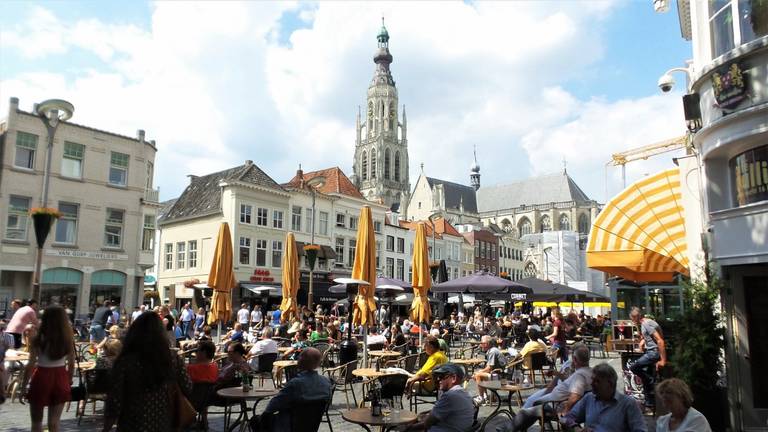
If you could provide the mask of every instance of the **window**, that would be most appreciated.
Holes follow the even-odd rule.
[[[351,267],[355,264],[354,263],[356,250],[356,240],[354,239],[350,239],[349,241],[349,245],[348,266]]]
[[[396,181],[400,181],[400,155],[399,151],[395,151],[394,166],[394,180]]]
[[[171,243],[166,243],[165,246],[165,270],[172,270],[173,266],[173,244]]]
[[[388,257],[386,259],[386,276],[390,278],[394,278],[394,258]]]
[[[306,232],[311,233],[309,234],[313,233],[313,228],[314,230],[313,223],[313,209],[311,208],[307,208],[306,211]]]
[[[458,279],[459,277],[459,269],[457,268],[455,268],[453,274],[453,279]]]
[[[477,240],[475,240],[474,245],[475,253],[474,251],[475,258],[479,258],[480,256],[480,242]]]
[[[249,224],[251,224],[252,220],[252,205],[242,204],[240,206],[240,223]]]
[[[17,240],[27,240],[27,231],[29,216],[28,217],[30,202],[30,198],[11,196],[9,201],[9,205],[6,228],[5,237],[6,239]]]
[[[328,235],[328,220],[329,216],[328,212],[319,211],[319,226],[318,230],[320,235]]]
[[[335,245],[336,261],[337,264],[342,264],[343,266],[344,258],[345,241],[343,237],[338,237],[337,236]]]
[[[107,209],[107,217],[105,227],[105,246],[117,248],[121,247],[122,231],[123,227],[124,211],[113,209]]]
[[[405,251],[405,239],[403,238],[397,238],[397,252],[400,253],[404,253]]]
[[[541,223],[540,221],[541,227],[541,232],[546,232],[551,231],[552,227],[551,226],[551,220],[549,216],[544,214],[541,218]]]
[[[358,226],[358,217],[354,217],[350,216],[349,219],[349,229],[354,230],[356,230]]]
[[[197,268],[197,240],[193,240],[188,242],[188,268]]]
[[[376,268],[379,269],[380,267],[381,244],[381,243],[382,242],[378,241],[376,243]]]
[[[361,176],[364,181],[368,179],[368,165],[367,152],[363,150],[362,155],[362,164],[361,162],[362,167],[362,171]]]
[[[480,258],[482,259],[486,259],[487,255],[487,243],[481,241],[480,244]]]
[[[282,261],[282,241],[276,241],[275,239],[272,243],[272,267],[276,268],[280,268],[282,264],[281,259]]]
[[[390,173],[391,165],[390,161],[391,157],[389,148],[385,150],[384,163],[384,179],[389,181],[390,177]]]
[[[76,242],[78,213],[78,206],[75,204],[65,203],[59,202],[59,210],[61,217],[56,221],[55,243],[74,245]]]
[[[18,131],[16,139],[16,152],[14,164],[17,167],[29,169],[34,169],[34,161],[36,148],[38,140],[38,136],[36,135],[24,132]]]
[[[412,266],[409,265],[408,270],[408,279],[405,281],[412,281]]]
[[[404,280],[404,260],[402,259],[397,259],[397,265],[396,269],[397,273],[396,274],[396,278],[400,280]]]
[[[185,246],[186,246],[185,242],[176,242],[177,268],[180,269],[185,268],[186,258],[186,251]]]
[[[590,224],[590,219],[589,215],[585,214],[581,214],[579,217],[578,222],[578,229],[579,233],[583,234],[587,234],[589,232]]]
[[[77,178],[81,178],[82,174],[82,166],[84,154],[84,145],[70,142],[65,142],[64,147],[64,153],[62,161],[61,172],[62,176]]]
[[[561,214],[559,218],[559,230],[565,231],[569,231],[571,229],[570,225],[570,221],[568,215],[564,214]]]
[[[152,189],[153,185],[153,179],[154,167],[152,162],[148,161],[147,162],[147,174],[146,185],[146,189]]]
[[[109,183],[113,185],[125,186],[127,182],[127,173],[130,155],[117,152],[111,152],[111,156],[109,174]]]
[[[381,221],[373,221],[374,232],[377,233],[381,233],[382,224]]]
[[[154,248],[155,222],[155,215],[144,215],[143,221],[142,240],[142,246],[141,250],[146,251],[152,251]]]
[[[496,259],[496,246],[495,244],[491,244],[490,247],[491,248],[490,259]]]
[[[250,259],[251,239],[247,237],[240,237],[239,242],[239,263],[242,265],[250,265]]]
[[[256,242],[256,259],[255,266],[260,267],[266,267],[267,244],[267,240],[257,239]]]
[[[273,213],[273,228],[280,229],[284,228],[283,227],[283,211],[279,210],[274,210]]]
[[[386,250],[391,252],[394,251],[394,243],[395,239],[394,236],[386,236]]]
[[[519,225],[519,230],[521,235],[531,234],[533,232],[532,225],[529,219],[525,217],[523,217],[520,222]]]
[[[268,209],[264,208],[257,208],[257,220],[256,222],[258,226],[262,226],[266,227],[268,224]]]
[[[346,225],[346,217],[344,214],[338,213],[336,215],[336,226],[339,227],[345,227]]]
[[[377,167],[376,158],[376,150],[372,148],[370,156],[371,162],[371,169],[370,176],[371,180],[375,180],[377,176],[376,173],[376,165]]]
[[[300,206],[293,206],[292,209],[292,228],[291,226],[292,231],[297,232],[301,231],[301,227],[302,209]]]

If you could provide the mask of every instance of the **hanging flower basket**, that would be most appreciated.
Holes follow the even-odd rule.
[[[148,299],[155,298],[159,301],[159,294],[158,292],[153,290],[154,291],[145,291],[144,294],[144,299]]]
[[[315,263],[320,249],[320,245],[311,244],[303,246],[303,247],[309,266],[310,270],[314,270]]]
[[[195,278],[192,279],[188,280],[187,280],[183,282],[185,288],[194,288],[194,285],[200,283],[199,279]]]
[[[50,208],[41,207],[37,208],[34,208],[29,211],[32,218],[38,247],[42,249],[49,233],[54,220],[61,217],[61,213],[56,209]]]

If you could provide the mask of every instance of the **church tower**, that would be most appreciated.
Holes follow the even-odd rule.
[[[393,58],[388,49],[389,36],[382,17],[382,27],[377,37],[378,49],[374,57],[376,66],[373,79],[368,89],[365,117],[361,118],[359,109],[356,121],[356,141],[353,167],[355,184],[368,200],[382,202],[389,207],[406,207],[410,191],[407,140],[407,122],[404,106],[402,114],[402,120],[398,122],[398,93],[390,69]]]
[[[476,145],[473,150],[473,154],[474,158],[473,162],[470,168],[470,176],[471,184],[476,192],[480,187],[480,167],[477,161],[476,154]]]

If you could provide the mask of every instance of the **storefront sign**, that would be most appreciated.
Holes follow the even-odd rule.
[[[761,201],[768,200],[768,145],[764,145],[747,151],[740,154],[731,159],[729,163],[733,187],[732,190],[732,196],[735,204],[740,206]]]
[[[716,102],[718,107],[725,110],[735,109],[746,97],[746,88],[741,67],[737,62],[727,65],[713,73],[712,78],[712,85]]]
[[[274,282],[274,277],[270,276],[270,271],[267,269],[255,269],[253,275],[250,276],[249,280],[253,282]]]
[[[100,251],[85,251],[73,249],[45,249],[45,255],[66,258],[84,258],[98,260],[114,261],[117,260],[127,260],[129,255],[111,253]]]

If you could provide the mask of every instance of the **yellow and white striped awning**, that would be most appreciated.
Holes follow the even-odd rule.
[[[617,276],[636,281],[647,281],[670,282],[677,273],[689,275],[684,219],[684,212],[681,201],[681,189],[678,169],[671,169],[643,179],[632,184],[608,202],[605,207],[595,220],[591,230],[587,252],[587,263],[589,267]]]

